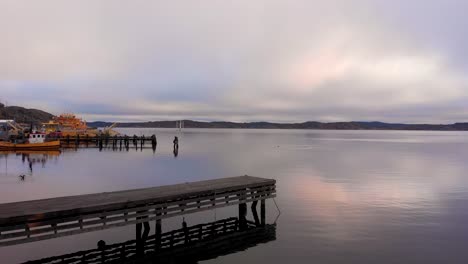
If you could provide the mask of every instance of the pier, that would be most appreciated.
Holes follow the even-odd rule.
[[[247,203],[252,203],[252,211],[255,207],[255,225],[260,227],[265,226],[265,200],[276,196],[276,180],[247,176],[226,178],[140,189],[54,198],[20,202],[0,204],[0,246],[6,246],[107,229],[129,225],[136,225],[136,241],[145,241],[149,236],[150,229],[149,221],[155,221],[155,240],[162,242],[161,226],[162,219],[234,205],[238,205],[239,211],[237,226],[238,230],[245,230],[249,229],[249,223],[246,219],[247,209]],[[256,213],[257,202],[260,201],[260,219]]]
[[[110,145],[114,148],[121,147],[128,148],[132,146],[137,147],[143,148],[147,143],[150,144],[153,149],[156,148],[157,144],[158,144],[156,135],[152,135],[148,137],[143,135],[141,136],[134,135],[132,136],[125,135],[121,136],[111,136],[102,134],[100,135],[92,136],[86,135],[82,136],[78,135],[72,137],[68,135],[67,136],[58,138],[63,146],[74,146],[85,145],[89,146],[90,144],[100,148],[106,147]]]

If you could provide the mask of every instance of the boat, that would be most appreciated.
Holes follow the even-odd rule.
[[[43,124],[43,128],[49,136],[53,138],[74,137],[78,136],[83,137],[89,136],[90,137],[94,137],[103,133],[112,136],[118,135],[119,133],[111,129],[116,126],[115,122],[112,126],[103,129],[105,130],[103,131],[93,128],[88,128],[86,121],[80,118],[76,117],[76,115],[71,113],[65,113],[53,118],[53,119],[48,122]]]
[[[18,141],[14,142],[0,141],[0,150],[13,150],[17,151],[22,150],[58,150],[60,147],[60,140],[46,141],[46,133],[42,132],[32,132],[26,141]]]
[[[60,150],[56,149],[52,149],[50,150],[16,150],[18,151],[12,150],[0,150],[0,155],[16,154],[17,155],[42,155],[53,156],[57,156],[61,155],[62,152]]]
[[[50,137],[57,138],[71,136],[69,137],[74,137],[78,135],[81,136],[88,136],[93,137],[97,135],[98,131],[95,129],[91,129],[87,127],[86,121],[76,117],[74,114],[69,113],[65,113],[55,117],[47,123],[43,123],[43,128]]]

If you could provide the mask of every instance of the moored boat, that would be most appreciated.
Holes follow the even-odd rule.
[[[29,134],[29,138],[24,142],[12,142],[0,141],[0,150],[54,150],[58,150],[60,147],[60,141],[58,140],[50,141],[46,141],[46,134],[41,132],[34,132]]]
[[[76,136],[85,137],[94,137],[99,135],[103,133],[112,136],[118,135],[119,133],[111,129],[117,125],[115,124],[106,128],[102,131],[95,128],[88,127],[86,121],[70,113],[65,113],[67,114],[62,114],[43,124],[43,129],[49,136],[53,138],[70,137],[78,137]]]

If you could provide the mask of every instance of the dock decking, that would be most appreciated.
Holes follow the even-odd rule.
[[[245,203],[262,201],[262,221],[264,225],[264,199],[276,197],[275,180],[248,176],[235,177],[141,189],[55,198],[11,203],[0,204],[0,246],[4,246],[41,240],[128,225],[146,223],[153,220],[159,220],[170,217],[239,204],[239,214],[245,213]]]

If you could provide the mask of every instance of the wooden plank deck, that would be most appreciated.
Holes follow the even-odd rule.
[[[62,197],[29,201],[0,204],[0,225],[18,221],[37,220],[37,217],[46,218],[59,216],[63,217],[80,213],[87,213],[112,209],[116,210],[135,206],[144,203],[151,203],[184,198],[193,196],[210,195],[216,193],[220,193],[229,190],[275,184],[274,180],[248,176],[226,178],[163,186],[149,188],[92,194]]]
[[[0,246],[27,242],[80,233],[145,222],[222,207],[256,201],[275,197],[275,180],[248,176],[235,177],[148,188],[113,192],[54,198],[20,202],[0,204]]]

